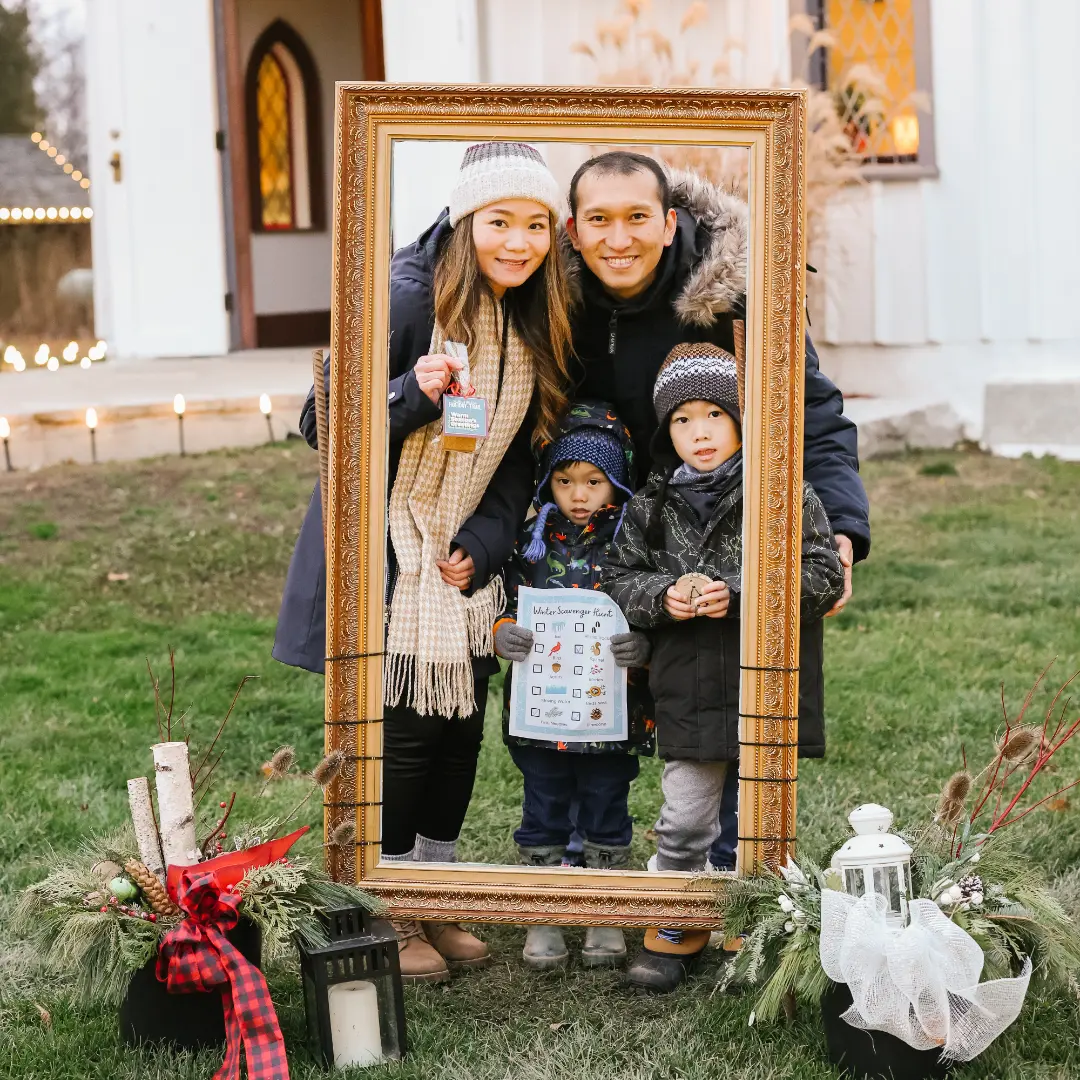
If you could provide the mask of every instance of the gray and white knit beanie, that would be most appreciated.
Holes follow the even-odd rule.
[[[451,194],[449,206],[451,226],[455,226],[466,215],[502,199],[527,199],[541,203],[559,219],[563,211],[563,200],[558,184],[537,150],[528,144],[520,142],[491,141],[472,145],[465,152],[457,183]]]
[[[662,426],[675,409],[688,401],[701,400],[714,403],[723,409],[741,426],[736,359],[731,353],[709,343],[683,343],[674,347],[661,366],[654,385],[653,398],[655,413]]]

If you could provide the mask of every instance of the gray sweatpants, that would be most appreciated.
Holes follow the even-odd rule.
[[[662,789],[665,801],[655,828],[658,846],[656,866],[658,870],[700,871],[705,870],[709,849],[719,834],[719,807],[729,762],[704,762],[676,760],[666,762],[662,778]]]

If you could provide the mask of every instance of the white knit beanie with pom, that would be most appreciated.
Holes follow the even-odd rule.
[[[558,218],[563,214],[563,199],[556,181],[536,149],[526,143],[493,141],[471,145],[465,152],[457,183],[451,194],[449,206],[451,226],[455,226],[464,216],[502,199],[529,199],[544,205]]]

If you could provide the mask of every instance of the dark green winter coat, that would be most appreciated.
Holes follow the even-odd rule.
[[[654,472],[645,488],[628,503],[621,531],[610,549],[602,580],[604,590],[616,600],[631,626],[649,631],[653,647],[649,683],[654,698],[658,754],[666,760],[733,761],[739,757],[740,620],[743,508],[741,477],[722,495],[705,526],[677,487],[665,484],[663,474]],[[803,506],[799,728],[800,755],[824,755],[823,617],[843,592],[843,572],[823,505],[809,484],[803,484]],[[728,614],[718,619],[702,616],[683,621],[673,620],[663,609],[664,594],[683,574],[695,572],[726,581],[732,594]],[[655,514],[661,513],[663,542],[653,547],[645,538]]]

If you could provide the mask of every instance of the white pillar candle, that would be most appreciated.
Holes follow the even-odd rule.
[[[328,989],[331,1032],[334,1052],[334,1065],[338,1068],[354,1065],[370,1065],[383,1060],[383,1054],[379,1018],[377,989],[373,983],[366,981],[332,984]]]

